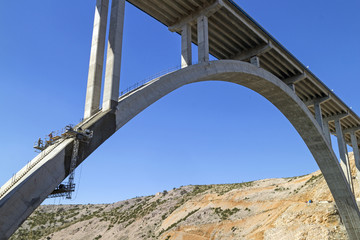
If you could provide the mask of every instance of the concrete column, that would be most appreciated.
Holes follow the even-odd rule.
[[[254,56],[250,58],[250,63],[254,65],[259,68],[260,68],[260,60],[258,56]]]
[[[208,62],[209,60],[209,48],[208,29],[208,19],[205,15],[201,16],[197,19],[197,23],[198,43],[198,61],[199,63]]]
[[[86,97],[85,105],[84,118],[88,118],[94,114],[99,109],[100,103],[101,87],[103,68],[104,53],[105,49],[106,28],[107,24],[108,8],[109,0],[97,0],[96,4],[94,20],[90,58],[88,77]]]
[[[321,107],[319,102],[315,102],[314,104],[315,114],[315,118],[318,123],[323,130],[323,123],[322,114]]]
[[[181,37],[181,68],[183,68],[192,65],[192,59],[191,32],[191,25],[189,24],[184,24],[183,28],[182,26]]]
[[[119,94],[120,75],[121,63],[122,44],[123,34],[124,16],[125,4],[125,0],[113,0],[112,2],[110,20],[110,27],[109,32],[106,65],[105,80],[104,87],[103,102],[102,106],[103,110],[107,110],[112,108],[117,105]]]
[[[340,163],[342,169],[349,184],[351,185],[351,178],[349,172],[349,163],[347,153],[346,144],[344,140],[343,133],[341,128],[340,119],[338,118],[334,120],[335,122],[336,133],[339,151],[340,159],[341,160]]]
[[[350,164],[348,151],[346,142],[344,140],[345,144],[345,150],[347,162],[347,172],[349,177],[349,181],[350,187],[353,193],[355,193],[354,188],[353,179],[351,171],[351,166]]]
[[[295,93],[295,85],[292,83],[287,85],[290,87]]]
[[[323,125],[323,130],[325,137],[328,141],[331,146],[331,137],[329,128],[329,124],[327,120],[325,119],[324,118]]]
[[[355,134],[355,131],[351,131],[350,134],[351,138],[351,142],[353,150],[354,158],[355,159],[356,173],[357,184],[358,184],[360,190],[360,156],[359,151],[357,138]]]

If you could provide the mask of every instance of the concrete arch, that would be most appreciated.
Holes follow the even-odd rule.
[[[276,106],[289,120],[301,136],[311,152],[320,168],[335,200],[350,239],[360,239],[360,213],[353,195],[331,146],[327,141],[315,119],[306,106],[288,86],[269,72],[248,63],[231,60],[220,60],[190,66],[154,80],[120,98],[116,108],[100,113],[88,121],[84,123],[83,128],[93,129],[94,137],[88,145],[80,145],[78,165],[98,147],[120,128],[146,108],[164,96],[184,85],[196,82],[216,80],[235,83],[249,88],[263,96]],[[11,189],[0,201],[0,239],[9,237],[18,227],[68,174],[73,144],[73,140],[67,140],[55,149],[53,153],[41,161],[35,170],[25,175],[23,180]],[[40,186],[34,186],[33,182],[41,182]]]
[[[322,132],[321,128],[307,107],[287,85],[270,73],[251,64],[243,62],[230,60],[220,60],[191,66],[165,76],[133,93],[119,102],[115,113],[116,117],[116,129],[120,128],[126,123],[150,105],[167,94],[184,85],[196,82],[216,80],[235,83],[246,87],[258,93],[267,99],[281,111],[296,129],[308,147],[322,172],[336,203],[343,221],[349,234],[351,239],[360,239],[360,215],[356,202],[339,163],[337,158]]]

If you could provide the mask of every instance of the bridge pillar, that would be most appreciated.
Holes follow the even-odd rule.
[[[306,73],[301,73],[303,74],[296,75],[289,78],[283,80],[285,84],[286,83],[295,93],[295,83],[299,82],[307,78],[307,77]]]
[[[314,105],[315,114],[315,118],[318,123],[323,130],[323,122],[322,113],[321,109],[320,102],[315,102]]]
[[[204,15],[203,15],[199,17],[198,16],[197,23],[198,43],[198,63],[208,62],[209,60],[209,48],[208,29],[208,17]]]
[[[191,37],[191,25],[188,23],[187,23],[182,26],[181,37],[181,68],[183,68],[192,65],[192,49],[191,42],[192,44]]]
[[[315,117],[316,120],[320,126],[323,130],[323,131],[330,143],[330,133],[328,123],[328,121],[325,127],[324,124],[322,114],[321,103],[322,103],[329,100],[330,98],[329,96],[325,96],[325,97],[318,98],[308,101],[305,103],[307,106],[314,105]]]
[[[323,120],[323,126],[322,126],[325,137],[328,141],[331,146],[331,138],[329,126],[328,120],[324,119]]]
[[[101,86],[103,69],[103,65],[105,46],[106,30],[107,24],[108,8],[109,0],[97,0],[96,4],[94,20],[90,58],[88,77],[86,97],[85,105],[84,118],[88,118],[98,111],[100,104]]]
[[[357,138],[355,134],[355,131],[351,131],[350,134],[354,157],[356,169],[356,177],[359,188],[360,186],[360,156],[359,151],[358,142]]]
[[[340,159],[341,160],[340,163],[341,167],[350,186],[352,186],[352,182],[350,168],[349,162],[347,149],[342,130],[340,122],[340,118],[336,118],[334,119],[335,123],[336,133],[339,151]]]
[[[104,85],[103,102],[102,106],[103,110],[107,110],[112,108],[117,105],[119,94],[120,77],[121,61],[122,48],[123,30],[124,20],[125,0],[113,0],[112,2],[110,20],[110,26],[108,40],[108,44],[106,64],[105,81]]]
[[[259,68],[260,68],[260,60],[258,56],[255,56],[250,58],[250,63],[254,65]]]

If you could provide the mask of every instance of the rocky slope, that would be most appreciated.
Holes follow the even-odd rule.
[[[313,240],[336,239],[347,239],[345,229],[342,224],[332,197],[321,173],[319,172],[299,177],[271,179],[235,184],[203,185],[193,185],[162,192],[152,196],[140,197],[112,204],[90,205],[44,205],[39,207],[18,230],[10,239],[49,239],[56,240],[73,239],[117,239],[121,240],[144,239],[179,240],[190,240],[265,239],[284,240],[309,239]],[[313,203],[306,203],[309,199]]]

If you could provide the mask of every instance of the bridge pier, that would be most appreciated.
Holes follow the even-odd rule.
[[[351,140],[351,144],[353,151],[355,164],[356,172],[355,176],[357,184],[360,190],[360,157],[359,148],[358,146],[359,142],[356,135],[356,132],[360,130],[360,127],[351,127],[353,128],[345,129],[343,132],[344,134],[349,132]]]
[[[109,0],[97,0],[96,4],[94,20],[90,58],[88,77],[86,97],[85,104],[84,117],[85,119],[90,117],[99,110],[103,69],[103,65],[105,46],[106,31]]]
[[[351,175],[350,166],[349,162],[348,153],[341,126],[340,119],[345,116],[343,115],[339,115],[341,116],[338,116],[334,119],[336,132],[337,139],[339,151],[340,159],[341,160],[340,163],[342,169],[348,182],[352,189],[353,191],[352,179]]]
[[[294,91],[295,91],[295,83],[299,82],[307,78],[307,75],[305,73],[301,73],[303,74],[296,75],[292,77],[285,79],[282,81],[285,83]]]
[[[316,98],[311,100],[304,103],[308,106],[314,105],[315,117],[315,118],[319,125],[322,129],[324,133],[324,134],[329,141],[329,143],[331,143],[330,138],[330,133],[328,123],[328,121],[327,120],[325,124],[324,121],[322,114],[321,104],[325,102],[331,98],[328,96],[324,96],[326,97]],[[300,75],[297,78],[301,80],[306,78],[306,75],[304,74]]]
[[[209,48],[208,29],[208,17],[204,15],[203,15],[199,17],[198,16],[197,23],[198,43],[198,63],[208,62],[209,60]]]
[[[323,129],[323,122],[322,113],[321,109],[320,102],[316,101],[317,102],[314,102],[315,118],[321,128]]]
[[[110,20],[110,26],[108,39],[108,43],[106,65],[105,79],[103,97],[102,110],[105,111],[110,109],[117,105],[119,94],[120,79],[121,59],[122,50],[123,28],[124,22],[125,0],[113,0],[112,2]]]
[[[350,134],[354,157],[356,169],[356,178],[358,186],[360,187],[360,156],[359,151],[358,142],[357,138],[355,134],[355,131],[351,131]]]
[[[191,43],[192,45],[191,32],[191,25],[188,23],[187,23],[182,26],[181,35],[181,68],[183,68],[192,65],[192,48]]]
[[[325,137],[331,146],[331,136],[330,132],[329,125],[328,121],[325,119],[323,119],[323,126],[322,126]]]

